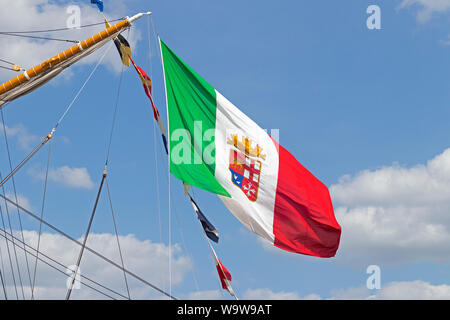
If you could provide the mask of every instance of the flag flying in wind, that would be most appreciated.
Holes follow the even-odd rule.
[[[104,9],[104,6],[103,1],[99,0],[91,0],[92,5],[93,4],[96,4],[98,8],[102,13]]]
[[[165,127],[160,117],[159,112],[155,105],[151,94],[152,86],[152,82],[149,76],[138,66],[135,63],[130,56],[130,59],[134,67],[140,78],[144,88],[144,90],[146,94],[150,100],[152,107],[154,119],[156,120],[160,128],[160,129],[162,136],[163,143],[167,154],[168,152],[168,148],[167,143],[166,132]]]
[[[236,296],[231,286],[231,284],[232,278],[230,273],[223,265],[217,256],[216,252],[215,251],[211,245],[210,246],[210,247],[212,251],[219,277],[221,282],[222,288],[228,291],[232,296],[236,297]]]
[[[218,243],[219,237],[219,233],[217,229],[211,224],[207,218],[206,218],[190,195],[189,196],[190,200],[193,207],[202,226],[208,238],[217,243]]]
[[[339,246],[341,228],[335,218],[328,188],[305,168],[287,151],[254,122],[217,91],[176,55],[164,42],[160,41],[166,88],[169,130],[170,172],[176,177],[186,183],[217,194],[232,213],[249,229],[282,249],[293,252],[322,257],[333,257]]]
[[[130,66],[131,49],[130,45],[126,39],[120,34],[114,39],[114,43],[120,55],[123,64],[128,67]]]
[[[128,41],[120,34],[119,34],[113,40],[121,58],[122,63],[126,66],[128,67],[130,66],[131,52],[131,47]],[[111,26],[107,20],[108,19],[104,18],[106,28],[110,28]]]

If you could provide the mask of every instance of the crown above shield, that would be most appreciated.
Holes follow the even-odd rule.
[[[262,151],[263,149],[257,144],[256,143],[256,147],[251,146],[253,145],[252,140],[246,137],[242,137],[240,141],[239,142],[238,137],[236,134],[232,134],[227,139],[227,143],[234,146],[236,148],[248,156],[260,158],[264,160],[266,159],[266,154],[263,154]]]

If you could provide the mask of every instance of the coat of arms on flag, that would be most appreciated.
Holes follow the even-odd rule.
[[[231,179],[233,183],[242,190],[249,200],[253,202],[257,200],[261,169],[262,165],[261,160],[265,159],[266,155],[261,153],[263,149],[257,144],[255,148],[251,146],[251,140],[245,137],[242,137],[242,141],[238,141],[237,135],[232,135],[226,142],[234,147],[230,149],[229,160],[229,169],[231,173]]]

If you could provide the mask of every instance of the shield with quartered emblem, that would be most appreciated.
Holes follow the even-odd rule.
[[[231,144],[235,147],[230,149],[229,169],[231,173],[231,179],[234,184],[242,190],[249,200],[253,202],[257,200],[260,178],[262,162],[258,158],[263,156],[259,147],[253,149],[250,145],[250,141],[246,138],[242,138],[242,143],[237,141],[237,136],[232,136],[228,143]]]

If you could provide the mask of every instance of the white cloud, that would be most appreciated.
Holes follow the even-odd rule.
[[[192,300],[216,300],[223,299],[223,293],[219,290],[204,290],[206,291],[201,291],[193,292],[189,294],[187,299]]]
[[[424,23],[428,21],[434,14],[439,13],[444,13],[450,11],[450,0],[403,0],[401,4],[400,3],[400,8],[411,7],[419,8],[416,14],[416,18],[420,23]]]
[[[87,2],[69,2],[63,3],[44,0],[17,0],[8,2],[8,10],[0,10],[0,30],[7,32],[65,28],[70,14],[66,13],[69,5],[78,5],[81,9],[81,24],[83,25],[101,22],[103,18],[96,7]],[[67,49],[73,45],[72,43],[1,36],[0,41],[0,47],[4,49],[1,58],[17,64],[26,69],[30,68]],[[52,33],[40,33],[36,36],[81,41],[102,30],[103,25],[92,27]],[[105,10],[106,15],[109,19],[122,17],[133,14],[128,12],[123,1],[119,0],[110,0]],[[121,64],[116,49],[111,49],[103,63],[111,70],[118,72],[121,70]],[[84,64],[92,64],[97,62],[101,54],[100,50],[77,63],[77,65]],[[136,48],[136,44],[140,37],[140,32],[134,28],[128,39],[132,48]],[[6,81],[15,76],[15,72],[0,69],[0,82]],[[71,77],[71,68],[64,73],[66,77]],[[129,32],[125,32],[126,37]]]
[[[306,296],[302,297],[296,292],[280,291],[276,292],[268,288],[259,288],[255,289],[247,289],[242,296],[238,295],[239,299],[246,300],[319,300],[320,296],[316,294],[310,294]],[[218,300],[226,298],[231,299],[233,298],[226,291],[222,290],[207,290],[203,291],[199,291],[193,292],[187,295],[187,299],[192,300]]]
[[[442,299],[450,299],[450,285],[445,284],[435,285],[419,280],[413,281],[396,281],[388,283],[377,290],[370,290],[364,286],[335,290],[331,290],[330,297],[326,298],[314,293],[302,297],[296,292],[284,292],[286,291],[275,292],[268,288],[252,289],[248,289],[244,294],[242,298],[252,300],[252,299],[261,300],[317,300],[321,299],[342,300],[364,300],[368,299],[379,300],[398,300],[402,299],[411,300]]]
[[[87,168],[72,168],[68,166],[63,166],[58,168],[49,170],[48,175],[49,180],[63,185],[70,188],[91,189],[95,186],[88,172]],[[33,175],[42,179],[44,178],[43,173],[37,173],[34,169],[30,169],[29,173]]]
[[[342,289],[344,290],[337,290],[332,292],[332,299],[341,300],[359,300],[366,299],[389,300],[436,300],[443,299],[447,300],[450,299],[450,285],[442,284],[438,285],[434,285],[424,281],[418,280],[413,281],[407,281],[391,282],[377,290],[370,291],[365,287]]]
[[[3,140],[4,128],[8,137],[9,138],[15,138],[20,149],[25,150],[29,150],[36,146],[39,141],[39,137],[35,135],[29,133],[28,129],[24,125],[20,124],[15,125],[11,127],[7,126],[3,127],[3,124],[0,124],[0,136]]]
[[[440,44],[444,46],[450,46],[450,35],[448,35],[447,38],[440,40]]]
[[[338,185],[333,185],[330,189],[333,195],[333,199],[341,204],[350,205],[369,205],[384,204],[395,205],[407,203],[418,205],[428,205],[434,203],[440,203],[449,201],[450,183],[450,149],[446,149],[443,153],[428,161],[426,165],[418,165],[411,168],[406,168],[396,164],[371,171],[367,170],[361,172],[354,177],[345,176],[340,179]]]
[[[418,165],[411,168],[406,168],[396,164],[376,170],[366,170],[353,177],[345,176],[337,184],[330,187],[336,216],[343,229],[341,244],[337,257],[340,261],[353,262],[368,262],[372,264],[393,263],[424,260],[443,261],[449,260],[446,249],[450,244],[450,217],[448,213],[450,209],[450,148],[441,154],[428,161],[425,165]]]
[[[149,240],[139,240],[133,235],[127,235],[119,237],[120,243],[126,268],[167,292],[168,281],[169,255],[171,255],[172,285],[176,287],[182,283],[186,275],[192,269],[192,261],[182,253],[179,245],[175,244],[169,253],[169,247],[161,243],[155,243]],[[123,272],[119,269],[105,262],[86,250],[81,265],[81,274],[102,284],[126,296],[126,291]],[[65,299],[67,275],[61,273],[38,261],[38,266],[35,299]],[[48,233],[43,233],[41,237],[40,251],[66,266],[75,265],[80,247],[62,236]],[[89,236],[87,245],[120,265],[120,261],[115,234],[93,234]],[[132,299],[160,299],[165,296],[128,275],[128,280]],[[72,299],[100,299],[107,298],[82,284],[80,289],[73,290]],[[17,252],[23,280],[25,296],[29,299],[31,291],[26,270],[25,258],[22,250],[19,245]],[[8,296],[16,298],[9,265],[5,264],[5,276],[8,288]],[[34,231],[24,231],[24,236],[27,243],[34,247],[36,246],[38,234]],[[0,242],[0,247],[6,264],[5,255],[7,251],[3,237]],[[28,254],[31,273],[33,272],[35,258]],[[112,293],[108,293],[119,299],[120,297]],[[21,298],[21,290],[19,285],[19,295]],[[20,234],[16,233],[17,238],[21,238]],[[104,288],[100,290],[107,292]]]
[[[249,289],[243,294],[243,299],[252,300],[315,300],[320,299],[320,296],[313,294],[308,295],[302,298],[298,293],[294,292],[287,292],[283,291],[275,292],[270,289],[266,288],[261,288],[257,289]]]
[[[381,289],[375,296],[376,299],[391,299],[389,300],[397,299],[420,300],[426,300],[430,299],[434,300],[441,299],[450,299],[450,285],[433,285],[427,282],[416,280],[417,281],[405,282],[392,282],[387,285]]]
[[[34,208],[31,204],[28,198],[21,194],[17,194],[17,203],[22,207],[28,210],[33,210]],[[9,199],[15,202],[16,202],[15,194],[10,192],[5,194],[5,196]],[[12,206],[13,210],[16,210],[16,208]],[[8,206],[9,207],[10,207],[9,203]]]
[[[373,297],[367,287],[353,287],[349,288],[336,290],[332,290],[331,293],[331,297],[328,299],[341,300],[356,300],[369,299],[373,299]]]
[[[369,290],[366,286],[358,287],[354,287],[331,291],[330,297],[326,298],[314,293],[302,297],[296,292],[287,292],[283,291],[277,292],[267,288],[249,289],[244,293],[242,299],[255,300],[317,300],[321,299],[344,300],[364,300],[368,299],[387,300],[398,300],[402,299],[411,300],[442,299],[450,299],[450,285],[444,284],[435,285],[421,280],[413,281],[396,281],[388,283],[377,290]]]

